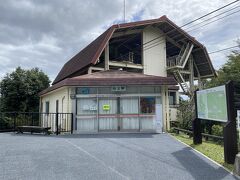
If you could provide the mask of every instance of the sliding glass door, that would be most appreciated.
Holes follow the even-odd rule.
[[[121,130],[139,130],[139,120],[138,116],[139,110],[139,104],[138,97],[129,97],[127,98],[120,98],[120,116],[121,126]]]
[[[117,98],[99,98],[99,131],[114,131],[118,130],[118,111]]]
[[[80,131],[151,131],[156,129],[161,130],[163,125],[162,122],[162,108],[161,97],[151,96],[127,96],[123,97],[82,97],[77,99],[77,117],[76,115],[77,123],[77,130]]]
[[[81,99],[77,99],[77,130],[80,131],[96,131],[97,129],[97,98],[79,98]]]

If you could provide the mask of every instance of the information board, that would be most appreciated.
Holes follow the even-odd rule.
[[[198,118],[203,119],[218,121],[223,122],[227,122],[227,105],[226,94],[226,90],[225,86],[220,86],[200,91],[197,91],[197,112]]]

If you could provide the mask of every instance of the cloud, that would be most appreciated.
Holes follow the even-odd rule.
[[[123,0],[107,0],[103,1],[97,0],[91,0],[87,1],[81,0],[77,1],[73,0],[43,0],[39,1],[21,0],[12,0],[4,1],[0,2],[0,77],[3,77],[6,73],[11,71],[18,66],[25,68],[39,67],[50,76],[52,81],[65,63],[73,56],[110,26],[114,23],[119,23],[123,22]],[[126,0],[126,22],[146,19],[157,18],[163,15],[167,15],[170,19],[179,25],[181,25],[193,19],[209,12],[230,2],[230,0],[202,1],[195,0],[193,1],[182,0],[176,1],[171,0],[167,1],[161,0]],[[206,45],[209,50],[211,51],[234,44],[234,40],[239,37],[238,30],[240,26],[238,22],[239,14],[236,14],[232,17],[212,24],[192,33],[196,38]],[[226,60],[225,55],[220,53],[211,55],[215,67],[220,67]]]

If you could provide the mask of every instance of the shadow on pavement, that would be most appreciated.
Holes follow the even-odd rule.
[[[196,153],[194,153],[190,147],[186,147],[181,150],[177,151],[171,154],[182,164],[182,165],[193,177],[194,179],[199,180],[205,179],[218,180],[224,179],[227,175],[231,176],[229,172],[228,172],[224,169],[222,167],[218,167],[217,169],[210,165],[209,162],[204,161],[208,159],[204,158],[200,158]],[[232,175],[232,178],[238,179],[237,177]]]

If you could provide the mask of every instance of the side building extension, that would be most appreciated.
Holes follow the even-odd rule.
[[[162,18],[135,22],[113,25],[65,64],[50,87],[40,93],[40,112],[50,112],[73,113],[74,120],[72,125],[75,133],[110,131],[120,131],[161,132],[170,129],[170,121],[176,121],[177,106],[179,102],[179,86],[184,93],[192,97],[194,89],[194,81],[198,81],[198,84],[201,89],[201,80],[210,77],[216,76],[216,74],[205,47],[177,26],[165,16],[160,17]]]

